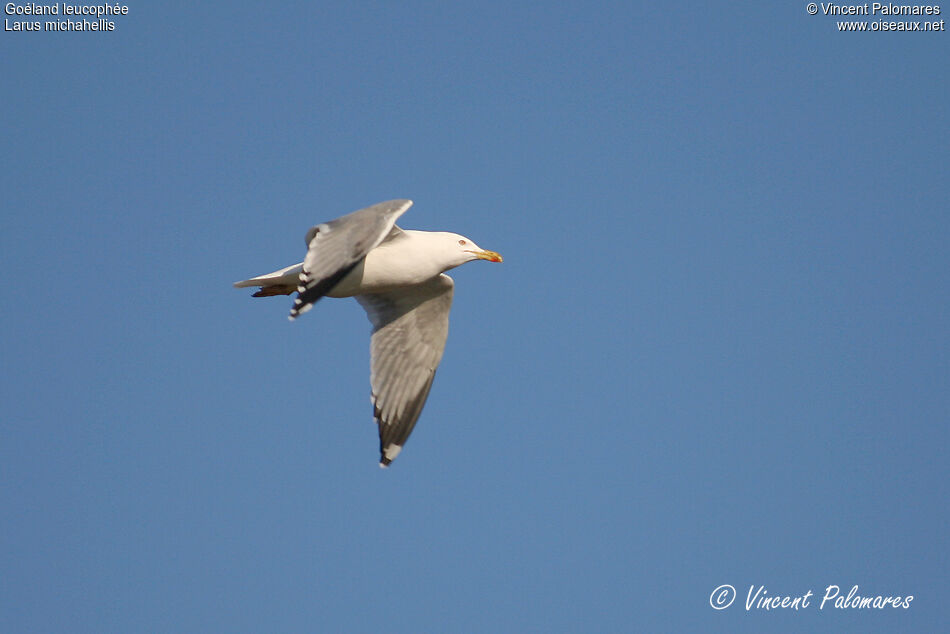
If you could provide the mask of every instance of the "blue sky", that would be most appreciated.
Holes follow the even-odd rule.
[[[7,276],[0,315],[4,363],[0,364],[0,629],[6,632],[517,631],[935,631],[948,621],[947,466],[950,366],[947,215],[950,112],[947,33],[838,33],[833,17],[809,16],[803,2],[672,5],[653,3],[288,3],[131,3],[111,33],[0,33],[3,66],[0,265]],[[473,263],[457,269],[450,339],[431,396],[411,440],[391,469],[380,471],[368,384],[368,321],[355,301],[328,299],[294,324],[286,321],[290,298],[258,300],[230,283],[302,260],[304,232],[312,225],[391,197],[415,200],[403,227],[459,232],[506,256],[503,265]],[[744,610],[748,587],[764,585],[770,596],[820,595],[832,584],[870,596],[915,595],[909,609],[871,610]],[[721,612],[709,607],[713,589],[735,585],[736,603]]]

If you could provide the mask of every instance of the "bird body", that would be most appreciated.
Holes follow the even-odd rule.
[[[368,293],[381,292],[422,283],[474,258],[458,249],[458,240],[469,241],[456,233],[400,230],[400,234],[383,242],[371,251],[333,288],[327,292],[327,296],[338,298],[350,297]]]
[[[445,346],[454,282],[444,272],[476,258],[501,263],[502,257],[494,252],[481,249],[469,239],[455,233],[402,230],[394,223],[413,203],[407,200],[394,200],[377,204],[311,228],[306,237],[308,251],[303,262],[266,274],[235,283],[236,287],[261,287],[254,297],[297,294],[290,315],[291,320],[308,311],[322,297],[355,297],[367,313],[373,328],[371,343],[371,381],[374,416],[379,426],[380,444],[380,466],[387,466],[398,455],[421,414]]]

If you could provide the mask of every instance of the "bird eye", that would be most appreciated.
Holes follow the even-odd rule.
[[[464,239],[458,241],[458,244],[463,246],[467,244],[467,243]]]

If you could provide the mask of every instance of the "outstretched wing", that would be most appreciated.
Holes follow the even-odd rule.
[[[394,228],[395,220],[412,206],[412,201],[400,199],[379,203],[309,229],[306,238],[308,249],[299,278],[297,289],[298,294],[290,313],[291,320],[306,312],[341,280],[374,248],[387,238]]]
[[[374,328],[371,341],[371,383],[374,414],[379,427],[381,464],[384,468],[395,459],[411,433],[422,411],[443,353],[448,333],[448,320],[453,294],[454,283],[449,276],[442,274],[421,284],[401,288],[392,292],[360,295],[356,298],[366,311]]]

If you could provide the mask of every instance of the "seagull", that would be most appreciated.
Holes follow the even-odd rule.
[[[470,261],[479,260],[502,263],[502,256],[495,252],[482,249],[469,239],[456,233],[403,230],[394,224],[413,204],[412,200],[398,199],[379,203],[312,227],[306,234],[307,253],[303,262],[235,283],[237,288],[260,286],[253,298],[297,294],[288,318],[292,321],[308,311],[324,296],[336,298],[354,297],[364,309],[372,325],[371,346],[371,396],[380,439],[380,467],[385,468],[398,456],[417,422],[427,398],[443,353],[448,333],[448,320],[455,282],[444,272]]]

